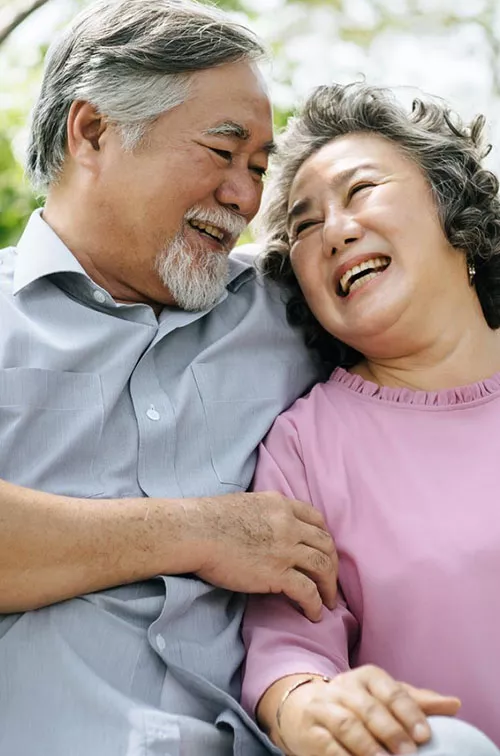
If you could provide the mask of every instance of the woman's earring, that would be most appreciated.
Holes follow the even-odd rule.
[[[469,283],[473,287],[474,283],[476,272],[475,266],[473,260],[468,259],[467,264]]]

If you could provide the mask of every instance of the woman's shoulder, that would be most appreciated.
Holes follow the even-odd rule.
[[[327,380],[318,382],[306,393],[293,402],[290,407],[280,414],[275,421],[266,439],[273,441],[279,439],[296,437],[298,445],[311,442],[316,438],[321,427],[327,425],[332,432],[336,425],[336,419],[342,411],[342,404],[349,401],[348,397],[344,397],[338,387],[335,372]]]

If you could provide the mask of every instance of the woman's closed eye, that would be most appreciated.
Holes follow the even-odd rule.
[[[357,184],[350,188],[348,192],[348,198],[350,199],[356,194],[365,189],[372,188],[376,185],[372,182],[365,181]]]
[[[292,231],[291,236],[293,241],[299,237],[302,233],[311,227],[318,224],[322,222],[320,219],[307,219],[298,223]]]

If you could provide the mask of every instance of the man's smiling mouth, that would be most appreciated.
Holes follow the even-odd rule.
[[[188,221],[188,224],[196,230],[201,232],[211,238],[219,242],[223,242],[226,236],[226,232],[217,227],[199,220],[193,219]]]

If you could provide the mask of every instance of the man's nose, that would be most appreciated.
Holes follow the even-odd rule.
[[[237,171],[232,171],[230,176],[219,186],[215,194],[217,200],[221,204],[241,215],[249,222],[257,213],[260,205],[262,193],[262,182],[256,181],[254,176],[250,173],[248,169],[242,169]]]
[[[323,245],[325,253],[329,256],[341,252],[351,244],[360,239],[363,235],[363,228],[356,218],[351,213],[347,213],[340,211],[336,211],[328,214],[323,227]]]

